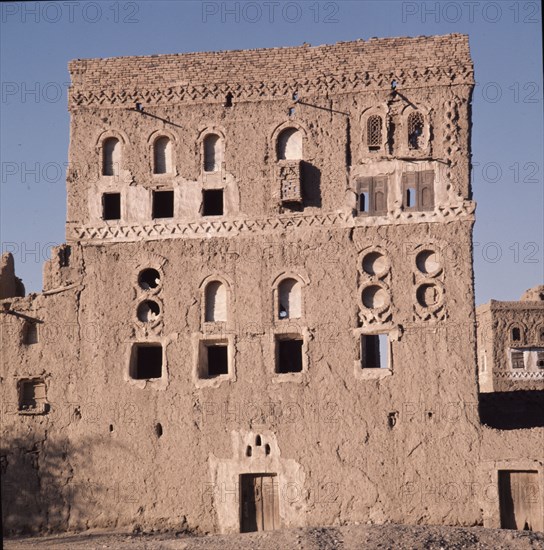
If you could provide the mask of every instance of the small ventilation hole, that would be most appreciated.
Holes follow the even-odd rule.
[[[112,424],[110,424],[109,427],[109,431],[110,433],[114,431],[114,428]]]
[[[155,432],[158,438],[160,438],[163,434],[163,428],[161,424],[159,423],[157,423],[155,427]]]
[[[252,447],[250,446],[249,445],[246,449],[246,455],[247,457],[251,457],[252,455]]]
[[[266,455],[270,455],[270,446],[271,445],[267,444],[265,446],[265,453]]]
[[[261,441],[261,436],[259,435],[256,436],[255,445],[257,446],[261,446],[262,442]]]

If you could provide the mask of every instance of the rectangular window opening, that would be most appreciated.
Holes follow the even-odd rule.
[[[291,337],[287,338],[283,337],[276,340],[276,372],[281,374],[302,372],[303,368],[302,350],[303,344],[303,339],[300,337]]]
[[[513,350],[515,349],[511,350],[511,364],[513,369],[524,369],[525,367],[524,356],[524,352],[521,350]]]
[[[38,323],[31,321],[26,321],[24,327],[23,337],[23,341],[24,345],[32,345],[38,343]]]
[[[103,214],[102,216],[104,220],[120,220],[121,216],[121,197],[120,193],[106,193],[102,195],[102,202]]]
[[[156,379],[162,377],[163,352],[161,344],[135,344],[132,349],[132,353],[130,371],[131,378],[137,380]]]
[[[420,211],[429,211],[434,209],[434,170],[426,170],[424,171],[412,171],[403,173],[402,177],[403,185],[403,208]]]
[[[385,369],[389,368],[389,340],[387,334],[377,334],[373,335],[361,335],[361,366],[364,370],[368,368],[375,369]]]
[[[228,374],[228,344],[217,344],[206,346],[207,356],[207,377],[210,378]]]
[[[203,190],[203,216],[219,216],[223,215],[224,211],[223,198],[223,189],[217,190]]]
[[[174,192],[170,190],[171,191],[153,191],[152,215],[153,219],[162,218],[174,218]]]
[[[46,399],[46,386],[43,379],[19,380],[19,411],[23,412],[38,413],[44,413],[48,412],[48,405]]]
[[[387,213],[387,177],[381,176],[375,176],[371,177],[365,177],[357,179],[358,207],[358,213],[370,215],[383,215]]]

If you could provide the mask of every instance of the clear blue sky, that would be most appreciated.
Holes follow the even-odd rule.
[[[473,192],[478,205],[474,239],[476,302],[481,303],[491,299],[516,300],[524,290],[544,281],[543,253],[544,245],[542,50],[540,2],[527,1],[393,2],[384,1],[307,1],[299,2],[196,2],[190,1],[1,3],[0,76],[2,82],[1,115],[1,251],[14,251],[17,274],[22,277],[28,292],[42,289],[41,272],[51,244],[63,243],[66,197],[64,176],[68,150],[69,130],[66,90],[69,79],[67,64],[72,58],[105,57],[298,45],[307,42],[314,45],[374,37],[433,35],[455,32],[469,33],[477,83],[473,103]]]

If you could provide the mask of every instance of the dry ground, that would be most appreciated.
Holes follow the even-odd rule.
[[[261,550],[446,550],[476,549],[483,550],[544,550],[544,533],[488,529],[478,527],[466,528],[435,526],[405,526],[393,525],[379,526],[355,525],[341,527],[297,529],[271,532],[234,535],[192,536],[172,533],[132,534],[108,532],[87,532],[78,534],[7,540],[4,546],[6,550],[96,550],[100,549],[123,550],[236,550],[242,549]]]

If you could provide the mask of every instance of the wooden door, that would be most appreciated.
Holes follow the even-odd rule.
[[[240,481],[240,532],[264,531],[279,529],[279,504],[277,478],[276,474],[242,474]]]
[[[540,531],[544,529],[543,520],[542,499],[541,488],[539,487],[538,472],[534,471],[499,471],[499,492],[501,527],[509,529]]]

